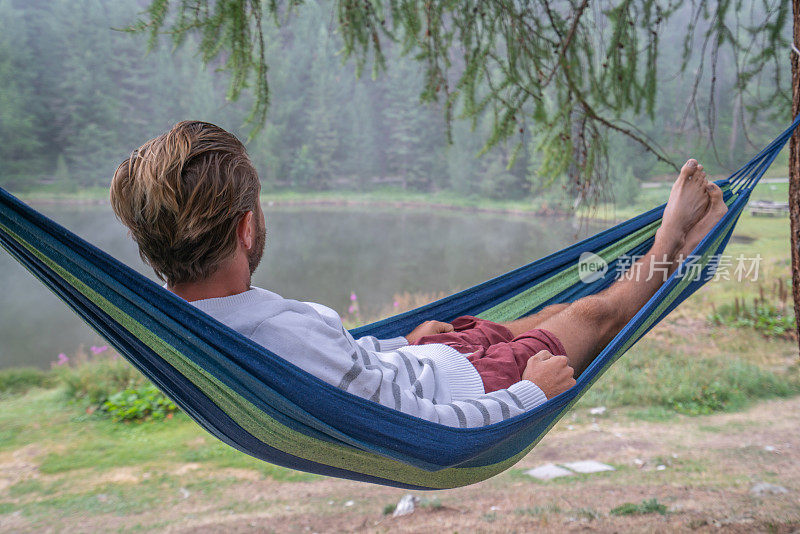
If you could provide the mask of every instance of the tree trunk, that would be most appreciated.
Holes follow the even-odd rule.
[[[800,134],[796,129],[790,141],[789,176],[789,192],[792,270],[792,286],[796,321],[798,332],[798,340],[800,344]],[[800,0],[792,0],[793,10],[793,35],[794,49],[790,52],[792,72],[792,116],[796,117],[800,112]]]

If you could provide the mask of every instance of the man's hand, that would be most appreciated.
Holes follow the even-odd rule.
[[[412,344],[424,336],[450,332],[454,331],[453,326],[449,323],[431,320],[423,323],[416,327],[412,332],[405,336],[409,343]]]
[[[552,398],[565,391],[576,384],[573,368],[568,365],[568,361],[566,356],[553,356],[549,351],[541,351],[529,359],[525,370],[522,376],[522,380],[528,380],[532,382],[540,388],[548,399]]]

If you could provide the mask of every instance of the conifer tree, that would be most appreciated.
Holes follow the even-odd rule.
[[[24,39],[18,21],[22,19],[20,12],[14,8],[9,0],[0,0],[0,112],[3,116],[0,120],[0,182],[9,185],[16,185],[23,181],[22,176],[35,174],[42,168],[31,168],[30,162],[41,147],[35,128],[35,119],[29,111],[33,104],[33,98],[28,88],[32,80],[31,73],[23,69],[31,60],[30,51],[18,45]]]

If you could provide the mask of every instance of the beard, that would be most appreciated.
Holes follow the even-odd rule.
[[[249,252],[248,257],[249,270],[251,275],[254,273],[261,261],[265,247],[266,237],[266,226],[262,215],[259,220],[254,242],[253,246]]]

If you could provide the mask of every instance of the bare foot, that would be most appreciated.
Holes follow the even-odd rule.
[[[664,211],[662,224],[658,231],[657,238],[662,240],[672,249],[676,252],[683,247],[687,234],[707,212],[710,200],[703,168],[695,159],[689,159],[682,168],[679,176],[673,185],[670,196]]]
[[[705,214],[689,231],[686,235],[684,244],[679,253],[679,257],[685,257],[689,255],[700,242],[711,230],[714,226],[728,211],[727,205],[724,203],[722,190],[716,184],[712,183],[706,182],[706,189],[709,195],[710,199],[709,207]]]

